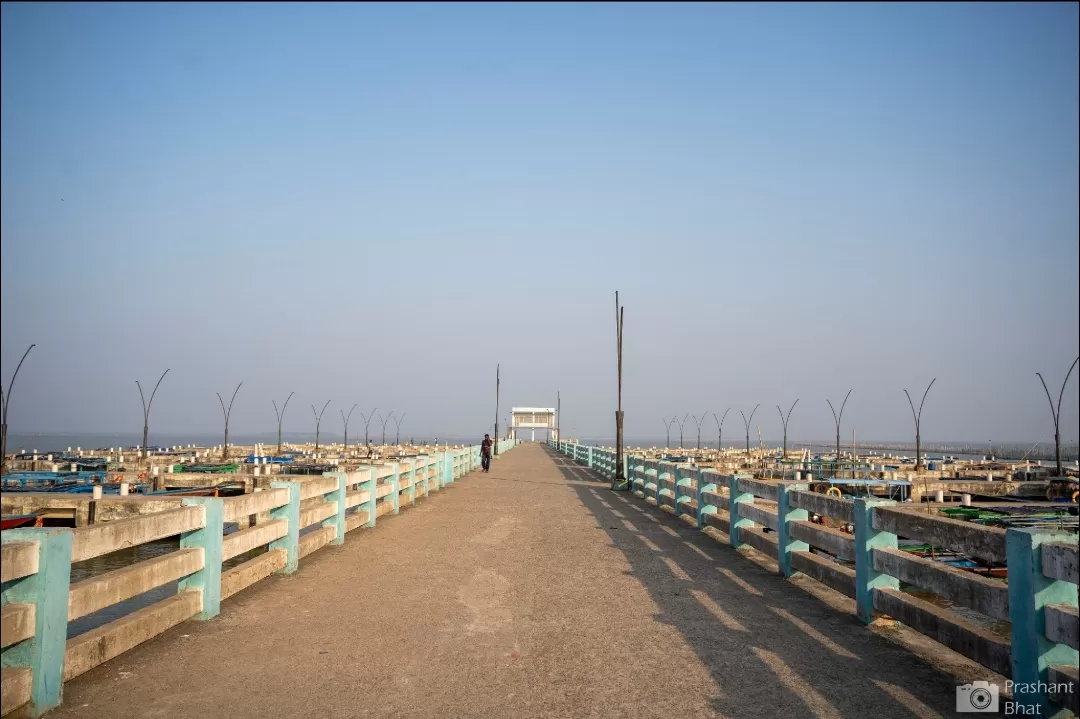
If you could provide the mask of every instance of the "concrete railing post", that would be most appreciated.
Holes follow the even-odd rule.
[[[728,475],[729,501],[729,542],[732,547],[737,548],[744,544],[739,536],[741,528],[753,526],[753,521],[740,516],[739,504],[754,504],[754,494],[743,492],[738,488],[740,474]]]
[[[202,610],[196,618],[207,621],[220,613],[221,591],[221,581],[224,507],[222,499],[207,497],[188,497],[181,500],[184,506],[204,506],[205,520],[202,528],[182,533],[180,539],[180,548],[202,548],[204,557],[204,564],[202,569],[181,579],[178,583],[178,592],[193,589],[199,590],[202,595]]]
[[[688,490],[693,479],[689,477],[684,476],[685,469],[681,468],[676,468],[675,477],[675,489],[674,493],[675,505],[675,517],[681,516],[681,512],[680,501],[685,500],[689,501],[695,498],[691,494],[683,494],[683,490]]]
[[[335,526],[335,538],[329,543],[341,545],[344,541],[346,527],[345,520],[346,513],[347,477],[347,472],[325,472],[323,476],[336,476],[339,485],[332,491],[323,495],[325,501],[336,501],[336,514],[322,521],[322,527]]]
[[[362,505],[363,510],[367,512],[368,518],[366,524],[367,527],[376,527],[377,492],[378,482],[377,478],[378,470],[376,466],[361,465],[357,469],[358,472],[368,472],[368,479],[360,483],[361,491],[368,491],[368,500]]]
[[[854,549],[856,564],[855,590],[856,594],[856,612],[860,620],[865,624],[870,624],[874,619],[873,592],[874,588],[899,588],[899,580],[889,575],[877,571],[873,568],[872,555],[873,547],[897,549],[897,538],[895,534],[873,529],[873,513],[875,507],[894,505],[895,501],[887,500],[856,498],[853,507],[853,521],[855,533]]]
[[[35,607],[33,636],[3,651],[3,666],[26,666],[31,668],[31,690],[28,714],[32,717],[37,717],[60,705],[63,693],[64,665],[67,638],[69,591],[72,549],[72,536],[70,528],[25,528],[5,530],[0,537],[3,543],[18,541],[38,542],[38,567],[36,573],[13,581],[4,590],[4,598],[10,602],[31,604]]]
[[[777,502],[778,514],[777,525],[778,547],[778,565],[780,574],[785,577],[790,577],[795,573],[792,569],[790,563],[790,553],[794,551],[809,551],[809,543],[791,539],[790,526],[791,522],[809,520],[808,510],[791,507],[789,492],[808,489],[808,485],[802,484],[786,484],[782,482],[777,485]]]
[[[1014,701],[1023,709],[1018,714],[1047,717],[1070,716],[1068,710],[1052,705],[1046,693],[1049,683],[1048,668],[1055,665],[1078,666],[1078,651],[1068,645],[1051,641],[1045,634],[1045,610],[1048,605],[1056,604],[1077,607],[1077,585],[1043,575],[1041,544],[1045,542],[1061,542],[1075,545],[1076,536],[1062,533],[1041,532],[1029,529],[1006,529],[1006,555],[1008,570],[1008,594],[1011,625],[1011,658]]]
[[[299,557],[300,503],[301,483],[293,481],[271,482],[271,488],[283,488],[289,490],[289,498],[287,504],[270,510],[270,516],[271,520],[282,519],[287,520],[287,535],[271,542],[269,546],[270,550],[281,549],[286,552],[286,565],[278,572],[284,574],[292,574],[297,570]]]
[[[697,522],[697,526],[699,530],[703,530],[706,526],[705,517],[708,514],[716,514],[718,509],[716,505],[711,504],[705,497],[705,493],[717,493],[717,485],[710,481],[714,475],[703,470],[699,470],[698,477],[696,495],[698,505]]]
[[[391,477],[392,493],[392,500],[393,514],[399,514],[400,506],[400,483],[401,475],[399,462],[390,463],[394,472]]]
[[[423,476],[425,495],[430,497],[431,493],[438,487],[433,488],[432,484],[432,479],[430,470],[431,462],[429,456],[425,454],[426,455],[420,455],[419,459],[421,472]]]
[[[662,464],[658,462],[657,467],[656,502],[657,509],[658,508],[662,507],[663,497],[664,482],[672,477],[671,473],[667,472],[662,469]]]

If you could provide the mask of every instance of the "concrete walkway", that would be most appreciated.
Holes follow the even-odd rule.
[[[952,715],[956,680],[843,613],[679,521],[634,498],[612,493],[592,474],[538,445],[523,445],[497,460],[490,474],[474,473],[371,530],[352,532],[341,547],[327,547],[303,561],[297,575],[272,577],[224,602],[221,615],[208,623],[188,622],[69,683],[56,717],[157,717],[176,719],[295,717],[805,717],[899,717]]]

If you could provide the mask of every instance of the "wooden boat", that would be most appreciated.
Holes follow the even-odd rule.
[[[41,527],[44,516],[44,512],[22,515],[8,515],[0,517],[0,530],[4,530],[22,527]]]

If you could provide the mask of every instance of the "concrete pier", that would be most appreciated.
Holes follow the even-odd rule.
[[[599,475],[539,445],[524,445],[500,457],[489,474],[473,473],[398,518],[304,560],[297,574],[272,576],[221,604],[221,615],[208,622],[189,621],[68,682],[56,717],[138,716],[203,717],[325,716],[620,717],[931,716],[952,714],[957,680],[978,676],[963,660],[934,666],[918,655],[920,638],[909,633],[863,627],[837,594],[824,602],[800,586],[625,493],[611,493]]]

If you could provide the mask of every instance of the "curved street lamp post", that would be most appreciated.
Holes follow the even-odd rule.
[[[666,437],[665,450],[669,448],[671,444],[670,439],[670,429],[672,425],[676,422],[677,418],[673,418],[669,421],[663,418],[661,419],[665,425],[666,431]]]
[[[799,399],[797,398],[790,408],[786,418],[779,405],[776,406],[780,415],[783,427],[783,459],[786,459],[788,426],[791,414]]]
[[[313,404],[311,406],[316,422],[316,433],[314,453],[317,455],[319,448],[319,442],[321,418],[327,407],[332,400],[328,400],[324,405],[321,411],[317,412]]]
[[[758,403],[752,411],[748,419],[741,409],[740,412],[744,422],[746,434],[746,454],[748,457],[750,453],[749,436],[749,428],[756,410],[761,406]]]
[[[381,414],[378,415],[382,423],[382,437],[381,446],[386,446],[386,427],[388,422],[393,416],[395,412],[390,412],[390,414],[384,419]]]
[[[853,389],[849,389],[841,406],[839,414],[838,415],[829,399],[825,399],[833,415],[836,434],[836,454],[837,470],[838,470],[841,457],[840,432],[840,427],[842,419],[842,415],[848,399]]]
[[[13,385],[16,378],[22,365],[30,351],[37,345],[32,343],[22,357],[13,374],[8,386],[6,394],[0,388],[0,413],[2,413],[2,426],[0,426],[0,474],[6,466],[6,448],[8,425],[8,413]]]
[[[730,406],[721,417],[717,418],[716,414],[713,412],[714,419],[718,427],[718,448],[717,457],[719,458],[722,447],[722,426],[727,414],[730,410]]]
[[[377,411],[377,407],[370,412],[366,416],[362,411],[361,416],[364,421],[365,425],[365,446],[370,447],[369,434],[369,429],[370,421],[374,418]]]
[[[1041,373],[1036,373],[1040,380],[1043,386],[1050,404],[1051,408],[1055,431],[1055,448],[1056,476],[1060,477],[1064,476],[1061,457],[1060,422],[1060,415],[1063,393],[1072,372],[1080,361],[1079,356],[1072,364],[1067,372],[1060,392],[1056,410],[1055,410],[1053,401]],[[5,421],[5,433],[6,431],[6,419]]]
[[[918,411],[916,412],[910,395],[906,389],[903,390],[908,400],[912,411],[915,424],[916,434],[916,461],[915,468],[916,474],[921,468],[921,414],[926,397],[930,389],[936,380],[934,377],[924,392]]]
[[[224,442],[222,452],[222,460],[228,460],[228,429],[231,412],[235,398],[243,382],[240,382],[235,389],[227,410],[224,404],[223,399],[220,393],[216,393],[223,412],[224,420]]]
[[[144,422],[141,451],[141,458],[145,461],[148,455],[148,417],[153,400],[157,390],[165,376],[171,369],[166,369],[157,382],[151,394],[149,402],[146,401],[140,383],[136,380],[137,387],[138,387],[143,408]]]
[[[701,450],[701,423],[706,419],[709,412],[705,411],[699,421],[696,415],[691,414],[690,416],[694,419],[697,429],[697,450]]]
[[[344,427],[344,449],[347,455],[348,451],[348,424],[352,414],[358,404],[354,404],[347,416],[341,409],[340,411],[342,416]]]
[[[396,429],[395,432],[395,445],[400,445],[400,426],[404,419],[407,415],[407,413],[403,413],[400,417],[396,417],[395,420]]]
[[[277,419],[277,454],[281,456],[282,450],[282,422],[284,413],[288,403],[295,392],[290,392],[280,411],[278,410],[275,399],[272,401]]]

